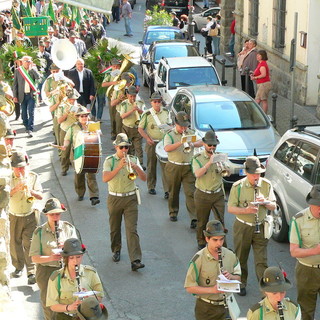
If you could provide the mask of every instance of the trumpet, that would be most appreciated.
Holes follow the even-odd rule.
[[[37,199],[33,196],[32,195],[30,189],[28,186],[28,182],[26,178],[24,182],[24,187],[23,187],[25,194],[27,204],[28,203],[32,203]]]
[[[184,142],[183,145],[183,151],[185,154],[189,154],[192,150],[191,146],[189,142]],[[184,139],[185,135],[186,137],[185,132],[183,132],[181,140],[182,139]]]
[[[138,177],[137,176],[134,172],[132,168],[131,161],[130,163],[129,155],[125,154],[123,155],[126,157],[127,167],[128,175],[128,179],[133,181],[134,180]]]
[[[225,177],[230,176],[230,168],[228,164],[223,162],[216,162],[216,167],[217,165],[216,172],[216,173],[221,174],[222,177]]]

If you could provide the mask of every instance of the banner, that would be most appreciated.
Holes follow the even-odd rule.
[[[12,21],[12,23],[14,28],[19,30],[21,29],[21,25],[20,20],[18,17],[16,10],[13,6],[11,9]]]
[[[78,1],[70,0],[61,0],[60,2],[69,4],[69,5],[81,8],[87,9],[92,11],[99,12],[107,14],[111,14],[111,9],[113,4],[113,0],[76,0]]]

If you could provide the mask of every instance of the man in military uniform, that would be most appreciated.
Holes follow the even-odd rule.
[[[145,266],[141,261],[142,256],[139,238],[137,231],[138,213],[138,205],[140,196],[134,181],[137,176],[141,181],[146,181],[146,175],[140,165],[137,157],[128,155],[128,149],[131,144],[126,134],[120,132],[114,142],[116,153],[106,158],[103,167],[103,182],[108,183],[108,198],[107,203],[109,214],[110,233],[111,243],[111,249],[113,253],[113,261],[116,262],[120,261],[121,241],[121,228],[122,216],[124,216],[128,251],[131,262],[131,268],[133,272]]]
[[[266,297],[249,309],[247,316],[247,320],[258,320],[262,319],[265,320],[284,319],[301,320],[301,314],[300,307],[294,303],[288,298],[285,299],[286,291],[293,286],[291,284],[282,271],[277,267],[268,267],[264,272],[263,276],[260,281],[260,289]]]
[[[60,145],[64,145],[64,139],[69,128],[77,121],[76,113],[80,105],[78,105],[77,100],[80,96],[76,89],[71,90],[67,91],[67,100],[59,105],[56,117],[57,117],[57,121],[60,127],[60,134],[59,139]],[[62,172],[61,173],[62,176],[66,176],[69,169],[70,163],[70,158],[72,145],[70,143],[66,149],[66,150],[62,151],[60,159]]]
[[[162,140],[164,136],[165,128],[163,128],[163,125],[168,126],[171,122],[168,110],[163,108],[161,95],[157,92],[152,94],[150,101],[151,101],[151,108],[144,112],[139,123],[138,130],[141,136],[146,140],[146,144],[145,149],[147,156],[147,185],[149,194],[153,195],[157,194],[155,189],[157,176],[156,177],[157,165],[156,147],[158,142]],[[164,172],[165,168],[165,163],[160,161],[163,188],[165,193],[166,200],[169,197],[168,188]]]
[[[74,182],[75,186],[75,190],[78,196],[78,201],[82,201],[84,199],[84,195],[86,191],[86,181],[89,190],[91,205],[94,206],[100,203],[99,196],[99,192],[98,185],[96,179],[96,173],[84,173],[86,172],[77,173],[75,172]],[[89,123],[88,118],[90,113],[84,106],[79,106],[75,113],[77,120],[74,124],[69,127],[64,138],[64,143],[61,149],[66,151],[70,144],[74,149],[77,134],[82,131],[88,131],[88,125]]]
[[[96,40],[98,40],[102,38],[106,37],[106,33],[105,29],[101,23],[99,23],[99,19],[95,14],[92,19],[92,24],[91,26],[93,35]]]
[[[202,141],[200,140],[186,146],[181,140],[184,135],[195,135],[194,131],[188,128],[190,124],[188,116],[183,110],[177,113],[175,120],[175,127],[164,136],[164,149],[168,154],[168,161],[165,168],[165,172],[167,180],[169,192],[169,197],[168,202],[170,221],[177,221],[177,217],[179,209],[179,196],[181,185],[182,183],[185,195],[187,209],[191,220],[190,228],[195,229],[197,224],[194,201],[195,182],[195,178],[192,172],[190,165],[194,147],[198,147],[202,146]],[[185,152],[186,147],[191,151]]]
[[[246,177],[234,183],[231,189],[228,202],[228,212],[236,216],[233,227],[233,235],[235,251],[240,260],[242,276],[241,277],[241,291],[239,295],[246,296],[246,289],[248,273],[248,269],[247,262],[251,246],[253,247],[256,274],[258,281],[262,278],[264,272],[267,267],[267,249],[268,239],[265,238],[265,233],[263,225],[268,210],[273,211],[276,207],[275,196],[273,192],[273,188],[268,180],[260,177],[261,173],[265,172],[265,167],[261,165],[259,159],[254,156],[249,156],[244,164],[246,173]]]
[[[197,218],[197,234],[198,250],[202,249],[206,244],[205,238],[203,232],[209,219],[210,211],[213,210],[215,218],[221,222],[224,227],[224,221],[225,199],[223,185],[222,174],[223,172],[216,162],[214,164],[214,160],[217,155],[215,152],[217,145],[220,143],[214,131],[208,131],[202,140],[204,144],[204,150],[193,158],[191,162],[192,170],[196,178],[194,198]]]
[[[226,319],[226,312],[224,304],[224,296],[222,291],[218,290],[217,285],[217,279],[221,272],[224,276],[230,280],[240,280],[241,270],[239,260],[233,252],[223,246],[225,234],[223,225],[217,220],[212,220],[207,223],[206,228],[203,232],[207,243],[206,247],[197,252],[190,262],[186,277],[184,286],[187,292],[195,295],[197,299],[195,307],[195,316],[196,320],[222,320]],[[221,264],[219,264],[219,250],[221,255],[221,262],[223,265],[223,272],[221,269]]]
[[[48,199],[42,212],[47,217],[48,221],[36,229],[33,234],[29,254],[33,262],[37,264],[36,277],[36,281],[40,290],[40,297],[41,303],[46,320],[51,320],[53,313],[50,308],[46,307],[46,300],[48,280],[53,271],[60,269],[61,267],[62,258],[60,253],[53,251],[61,248],[66,240],[70,238],[78,238],[76,228],[68,222],[60,220],[61,213],[68,211],[61,202],[55,198]]]
[[[95,38],[94,37],[92,33],[88,31],[86,27],[85,26],[81,26],[80,29],[80,39],[85,43],[87,51],[88,50],[96,44]]]
[[[295,271],[297,286],[297,300],[301,307],[302,315],[303,320],[314,320],[317,299],[320,289],[320,246],[319,241],[320,227],[319,223],[320,219],[320,185],[314,185],[306,197],[306,201],[309,205],[309,207],[296,214],[291,220],[290,233],[290,252],[292,257],[297,258],[297,262]]]
[[[13,172],[10,184],[11,186],[9,206],[10,234],[10,251],[12,263],[16,270],[11,275],[16,278],[21,277],[24,266],[26,264],[28,279],[28,284],[35,284],[35,266],[29,255],[32,235],[37,225],[37,219],[35,211],[35,205],[37,200],[42,200],[42,187],[38,175],[32,171],[28,170],[27,156],[25,152],[20,150],[16,150],[12,152],[11,163]]]
[[[114,80],[116,76],[111,72],[117,70],[119,70],[120,69],[121,63],[120,61],[114,58],[111,61],[111,68],[112,70],[113,71],[106,73],[106,74],[103,81],[101,85],[103,87],[107,87],[107,88],[118,83],[118,81],[114,81]],[[111,125],[111,139],[115,141],[116,135],[116,123],[115,121],[116,109],[115,107],[111,107],[111,97],[108,97],[108,101],[109,113]]]
[[[129,154],[137,156],[142,167],[143,167],[143,158],[142,141],[142,137],[138,130],[138,125],[140,121],[140,115],[142,114],[145,107],[143,100],[136,100],[137,92],[135,86],[131,86],[126,90],[126,95],[127,99],[120,103],[118,107],[119,113],[122,120],[122,127],[123,131],[128,137],[131,141],[131,147],[129,151]]]

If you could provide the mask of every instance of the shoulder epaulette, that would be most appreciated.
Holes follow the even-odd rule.
[[[51,280],[54,281],[60,273],[61,271],[62,270],[57,270],[53,272],[52,273],[50,277]]]
[[[34,233],[35,235],[39,233],[39,232],[42,228],[42,226],[38,226],[34,231]]]
[[[261,305],[260,303],[257,303],[250,308],[250,309],[253,313],[254,312],[259,309],[260,309]]]
[[[298,304],[295,302],[289,299],[291,298],[287,297],[286,296],[285,300],[290,303],[291,303],[295,306],[298,307]]]
[[[200,156],[202,154],[200,153],[197,154],[192,157],[195,158],[196,158]]]
[[[87,265],[85,265],[83,266],[85,270],[89,270],[94,272],[97,273],[96,269],[94,267]]]
[[[63,221],[64,224],[69,226],[73,228],[75,227],[71,224],[71,223],[67,221]]]
[[[151,115],[151,114],[150,110],[147,110],[144,114],[147,116]]]
[[[199,258],[199,255],[197,254],[195,254],[191,261],[194,262]]]
[[[241,182],[241,180],[236,181],[233,185],[234,186],[236,186],[240,184]]]
[[[294,215],[294,219],[297,219],[303,216],[304,216],[304,212],[298,212],[298,213]]]
[[[107,160],[112,158],[114,156],[112,155],[106,157]]]

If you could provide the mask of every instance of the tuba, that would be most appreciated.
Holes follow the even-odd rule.
[[[72,68],[75,64],[77,60],[78,54],[76,49],[74,45],[67,39],[58,39],[53,43],[51,51],[52,60],[60,69],[64,70],[68,70]]]
[[[131,60],[131,57],[128,55],[124,55],[124,59],[121,65],[120,72],[113,80],[113,81],[117,81],[121,78],[121,74],[124,72],[128,71],[133,65],[134,64]],[[112,85],[108,87],[106,94],[109,99],[111,99],[113,92],[116,86]]]

